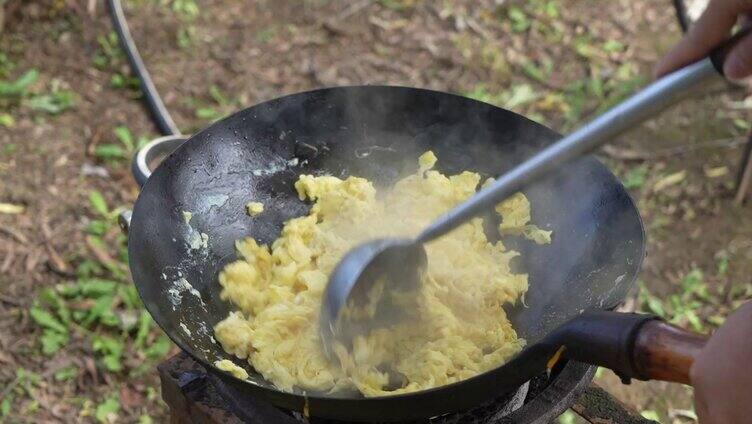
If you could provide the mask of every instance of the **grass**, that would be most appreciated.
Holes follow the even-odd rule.
[[[168,338],[155,327],[150,316],[145,310],[127,272],[127,258],[126,239],[119,231],[115,220],[120,210],[111,208],[99,191],[91,191],[89,197],[89,216],[87,244],[94,254],[79,258],[74,277],[69,281],[39,290],[28,314],[41,333],[36,348],[41,355],[51,358],[75,354],[77,348],[74,340],[83,341],[84,348],[93,352],[98,370],[115,378],[127,379],[140,376],[151,371],[155,364],[169,352],[172,346]],[[0,414],[8,415],[14,398],[32,399],[29,408],[34,408],[35,388],[40,382],[39,375],[19,369],[13,390],[0,402]],[[120,409],[118,396],[114,394],[104,398],[97,406],[91,405],[93,417],[100,422],[113,422]],[[83,370],[70,366],[56,370],[52,378],[61,384],[72,382]],[[143,415],[139,422],[150,422],[148,415]]]
[[[176,32],[176,43],[180,49],[186,50],[192,47],[196,44],[196,33],[197,31],[195,25],[185,25],[179,27]]]
[[[97,37],[98,50],[94,55],[92,61],[93,66],[97,69],[111,73],[109,83],[112,88],[122,90],[126,90],[131,98],[138,98],[141,96],[139,80],[128,72],[123,72],[119,71],[124,63],[125,59],[124,54],[120,48],[117,35],[113,30],[105,35]]]
[[[637,189],[643,187],[646,181],[648,175],[649,169],[648,164],[641,164],[628,170],[623,177],[622,180],[623,185],[628,189]]]
[[[195,47],[197,40],[197,28],[195,24],[196,19],[200,13],[200,9],[198,3],[194,0],[158,0],[159,4],[175,13],[179,19],[180,23],[175,34],[175,40],[178,47],[186,52],[190,52],[190,48]]]
[[[101,160],[108,163],[121,162],[129,160],[135,154],[136,150],[149,142],[149,137],[143,136],[135,137],[129,129],[122,125],[115,128],[113,131],[116,141],[95,146],[94,155]]]
[[[119,46],[117,34],[113,31],[111,31],[105,35],[101,35],[97,37],[98,50],[93,57],[92,63],[95,68],[102,70],[115,66],[124,56],[124,55]]]
[[[515,6],[510,6],[507,12],[507,16],[511,24],[512,31],[519,33],[527,31],[531,25],[531,20],[524,11],[520,8]]]
[[[129,347],[139,350],[148,358],[158,358],[170,348],[166,338],[149,338],[152,323],[150,318],[143,308],[134,286],[130,282],[126,271],[127,253],[124,236],[120,235],[115,221],[119,210],[109,208],[101,193],[92,190],[89,197],[90,220],[86,229],[88,233],[87,242],[97,259],[82,258],[77,267],[74,280],[41,290],[29,312],[31,318],[43,332],[39,345],[41,352],[48,356],[56,354],[67,343],[74,332],[87,337],[105,370],[116,372],[123,371],[122,356],[128,342]],[[114,234],[116,252],[110,252],[108,247]]]
[[[697,267],[685,274],[677,291],[666,296],[655,296],[644,283],[640,283],[640,296],[642,309],[663,318],[673,324],[699,332],[704,333],[721,325],[727,315],[752,297],[752,284],[709,284],[709,280],[704,272]],[[721,280],[727,275],[729,264],[729,257],[723,253],[718,256],[718,264],[714,279]]]
[[[279,27],[272,25],[262,30],[258,33],[256,37],[260,42],[264,43],[268,43],[273,40],[279,31]]]
[[[625,41],[616,31],[601,35],[586,22],[574,22],[568,5],[559,1],[531,0],[527,2],[501,2],[491,11],[475,14],[457,6],[458,20],[441,19],[455,41],[454,51],[465,69],[452,65],[458,83],[440,79],[445,73],[437,71],[436,84],[516,111],[533,118],[548,121],[563,132],[625,97],[646,81]],[[36,327],[31,351],[12,352],[50,362],[77,355],[91,356],[105,382],[91,388],[73,390],[88,398],[55,399],[74,405],[82,420],[107,422],[123,418],[128,408],[120,404],[118,389],[133,376],[152,371],[156,361],[170,348],[170,343],[151,322],[128,279],[126,243],[113,222],[117,210],[100,191],[89,192],[88,204],[68,211],[80,215],[80,227],[86,231],[86,243],[69,250],[75,272],[58,284],[50,284],[36,292],[31,309],[19,313]],[[716,327],[733,307],[752,295],[750,286],[732,279],[736,257],[719,253],[716,266],[669,263],[666,272],[681,268],[679,280],[671,287],[654,288],[649,283],[661,283],[648,272],[639,300],[640,308],[683,326],[706,331]],[[54,116],[76,108],[76,97],[67,95],[65,84],[14,59],[28,46],[8,42],[9,48],[0,53],[0,132],[28,117],[54,120]],[[687,183],[674,172],[684,168],[684,163],[658,167],[662,159],[651,159],[640,165],[624,164],[623,184],[638,193],[651,239],[658,239],[670,229],[679,214],[668,209],[685,198],[672,195]],[[41,367],[25,363],[10,373],[4,383],[14,386],[0,401],[0,415],[11,421],[18,412],[32,415],[42,407],[36,400],[47,385],[72,387],[85,371],[75,365],[65,365],[45,377]],[[187,57],[205,47],[196,44],[215,28],[198,26],[199,4],[190,0],[140,0],[159,6],[176,26],[175,42]],[[138,82],[128,74],[114,33],[104,31],[96,42],[92,63],[106,77],[99,82],[132,97],[138,97]],[[119,126],[95,148],[96,159],[123,173],[133,151],[147,139],[133,127]],[[237,99],[217,86],[188,101],[197,127],[220,118],[237,106]],[[378,12],[387,16],[425,12],[412,0],[379,0]],[[254,29],[258,42],[268,43],[283,38],[284,22],[266,22]],[[3,161],[23,150],[24,137],[0,146]],[[394,54],[394,49],[377,40],[372,44],[376,55]],[[663,405],[647,404],[645,414],[666,415]],[[741,133],[750,127],[746,120],[737,117],[732,122]],[[152,419],[138,411],[132,419],[146,424]],[[155,402],[159,395],[153,388],[143,403]],[[98,179],[81,179],[81,184],[111,184]],[[561,423],[575,422],[571,411],[560,418]],[[692,168],[687,166],[687,180],[697,177]],[[473,23],[460,30],[459,22]]]
[[[103,423],[110,422],[114,422],[117,418],[117,413],[120,409],[120,405],[117,397],[113,395],[109,397],[103,402],[97,406],[95,413],[95,417],[98,421]]]
[[[515,85],[506,90],[496,93],[491,92],[485,84],[478,84],[472,91],[465,93],[466,96],[477,100],[501,106],[513,110],[529,104],[539,98],[539,94],[535,92],[533,88],[527,84]]]
[[[185,19],[193,19],[197,17],[200,11],[198,4],[195,0],[160,0],[161,4],[168,6],[182,18]]]
[[[39,114],[56,115],[64,112],[74,107],[78,98],[73,91],[62,87],[62,83],[58,80],[51,80],[46,90],[39,90],[40,71],[33,68],[25,71],[15,78],[0,80],[0,125],[6,127],[13,127],[15,123],[14,113],[20,110]]]
[[[14,69],[15,69],[16,65],[8,56],[5,52],[0,52],[0,78],[7,78]]]
[[[408,11],[412,9],[416,6],[417,2],[416,0],[378,0],[378,2],[382,7],[398,12],[403,12]]]
[[[574,424],[577,422],[576,419],[576,414],[570,410],[566,410],[560,417],[559,415],[558,422],[560,424]]]
[[[207,95],[203,99],[191,98],[186,101],[187,105],[194,110],[194,116],[202,121],[204,125],[211,123],[220,119],[225,116],[236,108],[241,105],[238,100],[229,98],[218,86],[212,84],[207,91]]]
[[[487,32],[498,28],[503,34],[500,40],[466,34],[459,34],[453,38],[455,46],[466,60],[469,67],[476,68],[484,82],[465,91],[469,96],[506,107],[510,88],[524,84],[530,93],[525,97],[533,99],[520,108],[521,104],[512,105],[516,110],[544,122],[551,121],[561,124],[561,131],[568,131],[589,118],[604,111],[625,98],[647,82],[632,61],[625,61],[620,57],[627,47],[621,42],[613,38],[602,39],[588,33],[580,34],[564,39],[564,30],[560,18],[562,13],[560,2],[548,0],[534,1],[509,3],[498,7],[494,19],[484,22],[488,25]],[[509,38],[528,37],[531,43],[547,40],[543,44],[554,43],[569,51],[570,58],[562,62],[560,53],[554,61],[545,48],[533,55],[527,55],[522,52],[513,56],[508,52]],[[582,76],[564,83],[551,81],[561,76],[579,72],[585,70]],[[562,64],[573,67],[570,71],[561,68]]]

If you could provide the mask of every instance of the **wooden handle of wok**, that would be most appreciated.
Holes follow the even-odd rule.
[[[626,381],[631,378],[643,380],[659,380],[690,384],[690,370],[696,356],[705,345],[707,337],[675,327],[652,315],[599,311],[584,312],[551,332],[542,342],[549,354],[547,367],[552,368],[561,356],[578,361],[610,368]]]
[[[696,356],[702,349],[709,337],[684,330],[659,320],[653,320],[642,325],[637,334],[634,342],[633,357],[634,365],[641,378],[681,383],[690,384],[690,370]]]

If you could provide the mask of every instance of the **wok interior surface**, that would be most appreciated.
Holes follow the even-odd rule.
[[[558,134],[515,113],[459,96],[414,88],[365,86],[332,88],[297,94],[265,102],[235,114],[196,134],[162,163],[146,183],[134,209],[129,239],[130,266],[137,287],[152,317],[180,347],[208,367],[217,359],[230,358],[214,340],[212,327],[236,308],[219,298],[218,272],[235,257],[234,242],[250,235],[262,243],[274,242],[286,220],[306,214],[310,205],[299,200],[293,185],[300,174],[365,177],[381,188],[416,170],[417,156],[430,149],[439,157],[437,169],[449,175],[471,169],[485,177],[498,175],[557,138]],[[531,345],[564,320],[590,308],[609,309],[620,303],[633,283],[645,251],[642,224],[632,200],[617,179],[593,157],[587,157],[561,167],[554,175],[524,191],[532,203],[533,223],[553,231],[553,244],[541,246],[515,238],[504,238],[505,245],[521,252],[520,271],[528,273],[530,286],[524,302],[507,309],[515,330]],[[371,417],[367,404],[379,410],[381,419],[440,413],[482,401],[472,397],[493,396],[509,389],[525,370],[498,370],[452,385],[413,394],[365,400],[354,394],[292,394],[280,392],[245,363],[236,359],[251,375],[247,383],[215,370],[226,381],[279,406],[301,410],[307,402],[310,413],[339,418],[365,419]],[[258,200],[266,206],[263,214],[252,218],[245,214],[245,203]],[[208,236],[207,247],[194,249],[196,237],[203,233]],[[200,293],[200,298],[187,290],[182,278]],[[192,219],[186,224],[182,211],[192,212]]]

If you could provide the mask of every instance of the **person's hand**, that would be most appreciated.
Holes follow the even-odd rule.
[[[750,360],[752,356],[752,302],[748,302],[730,316],[726,321],[712,336],[696,358],[690,372],[694,393],[695,408],[700,424],[749,423],[752,419],[752,369],[750,369]]]
[[[655,68],[655,76],[661,76],[706,56],[723,41],[730,36],[732,28],[740,18],[745,18],[752,13],[752,0],[711,0],[706,10],[691,28],[685,36],[668,54],[664,56]],[[748,36],[738,42],[729,53],[724,64],[724,74],[730,79],[740,79],[752,75],[752,36]]]

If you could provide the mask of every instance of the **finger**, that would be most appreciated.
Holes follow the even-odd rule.
[[[695,411],[699,422],[704,424],[707,423],[711,423],[710,419],[710,415],[707,408],[707,404],[704,398],[700,392],[699,394],[697,389],[695,389],[694,400]]]
[[[714,48],[721,44],[729,35],[739,16],[752,10],[752,0],[712,0],[706,10],[685,36],[658,64],[655,69],[655,76],[661,76],[704,57]]]

